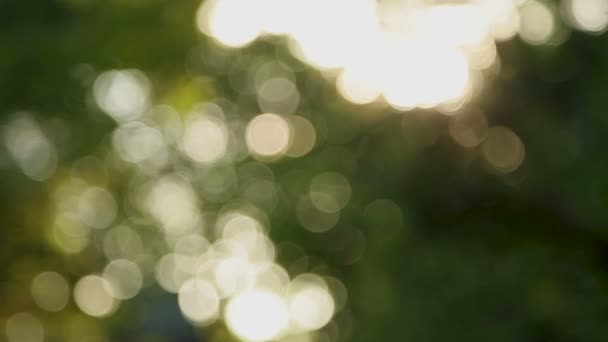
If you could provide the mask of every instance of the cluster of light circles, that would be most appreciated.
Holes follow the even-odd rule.
[[[193,205],[196,200],[184,181],[174,176],[157,180],[157,188],[151,191],[143,201],[142,206],[152,206],[150,214],[157,221],[166,240],[167,252],[156,259],[153,275],[159,286],[171,293],[177,293],[179,306],[184,316],[195,325],[206,326],[222,317],[232,332],[244,341],[265,341],[309,334],[323,327],[330,321],[337,309],[332,292],[324,278],[314,274],[301,274],[291,279],[286,270],[275,262],[275,247],[266,234],[267,228],[255,215],[264,215],[251,206],[246,209],[231,209],[219,214],[211,231],[203,232],[201,218]],[[76,304],[85,314],[95,317],[108,316],[117,310],[121,301],[135,297],[144,286],[144,268],[153,256],[143,248],[143,237],[134,228],[118,225],[103,234],[103,252],[108,261],[102,273],[83,276],[73,287],[73,297]],[[59,311],[65,307],[69,299],[70,288],[65,278],[54,272],[42,272],[32,280],[32,297],[41,308],[53,312]],[[175,204],[162,210],[154,202],[157,195]],[[78,251],[60,238],[57,242],[64,252],[70,253]],[[91,191],[101,191],[98,187],[86,190],[80,195],[81,199]],[[97,221],[109,225],[104,213]],[[71,215],[65,209],[58,216]],[[212,244],[207,238],[215,240]]]
[[[556,18],[560,14],[571,27],[593,33],[602,33],[608,25],[608,0],[564,0],[559,8],[548,2],[537,0],[471,0],[454,2],[425,0],[330,0],[209,0],[203,2],[197,14],[196,20],[199,30],[225,46],[235,48],[243,47],[262,36],[286,36],[290,51],[301,60],[335,77],[338,92],[352,103],[365,104],[382,99],[398,110],[434,107],[452,112],[470,99],[483,80],[483,72],[499,66],[495,43],[510,39],[516,35],[529,44],[560,44],[568,33]]]
[[[525,146],[519,136],[508,127],[500,126],[489,127],[488,121],[484,115],[478,112],[472,111],[450,118],[449,132],[453,140],[458,144],[467,149],[471,149],[479,147],[483,159],[492,170],[502,174],[510,173],[518,169],[523,163],[525,156]]]
[[[166,291],[177,295],[178,305],[184,317],[195,326],[208,326],[220,318],[234,335],[244,341],[313,341],[317,331],[327,325],[345,302],[345,289],[337,280],[305,271],[290,274],[278,263],[274,244],[268,236],[269,226],[266,212],[276,206],[277,192],[273,171],[263,163],[285,158],[301,157],[310,152],[316,143],[316,129],[309,120],[295,114],[299,94],[288,77],[260,77],[259,100],[261,109],[277,110],[284,114],[263,113],[246,120],[224,108],[235,108],[221,101],[202,103],[183,115],[167,105],[155,106],[150,105],[150,81],[139,70],[109,70],[98,75],[92,90],[96,105],[118,123],[108,140],[108,153],[103,157],[87,156],[76,161],[69,170],[58,172],[53,193],[54,216],[45,236],[55,249],[70,256],[93,249],[105,260],[105,266],[97,272],[83,275],[72,285],[64,275],[51,271],[42,271],[32,279],[30,295],[39,308],[51,312],[62,311],[72,301],[87,316],[100,318],[115,314],[123,302],[136,296],[153,282]],[[311,186],[312,202],[329,212],[336,212],[344,206],[350,197],[350,187],[331,186],[338,176],[330,174],[316,178]],[[43,323],[30,313],[19,313],[10,318],[7,330],[10,341],[42,341],[44,333]],[[129,175],[122,203],[112,189],[111,172]],[[17,117],[13,124],[30,130],[43,144],[44,138],[29,118]],[[289,88],[280,96],[275,90]]]
[[[231,331],[245,341],[258,341],[277,340],[286,336],[310,333],[321,328],[329,322],[335,311],[335,303],[327,283],[319,276],[312,274],[303,274],[291,279],[286,270],[276,263],[274,245],[266,236],[264,224],[241,211],[230,211],[223,214],[217,219],[215,229],[216,240],[212,243],[199,234],[186,235],[176,241],[171,252],[163,256],[157,264],[155,275],[158,282],[166,291],[177,293],[179,306],[186,318],[196,325],[209,325],[222,316]]]

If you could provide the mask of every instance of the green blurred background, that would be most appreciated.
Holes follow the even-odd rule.
[[[489,125],[515,132],[525,147],[525,161],[513,172],[498,172],[484,158],[482,147],[463,147],[449,134],[455,118],[430,108],[402,112],[380,104],[354,105],[343,99],[322,73],[293,57],[281,39],[259,39],[243,49],[223,48],[197,31],[194,18],[201,1],[121,0],[4,0],[0,5],[0,121],[5,137],[20,114],[30,118],[56,148],[56,171],[39,182],[24,174],[4,143],[0,145],[0,210],[2,237],[0,256],[0,321],[8,322],[17,313],[26,312],[44,327],[44,341],[236,341],[222,322],[196,328],[183,317],[174,296],[154,284],[153,263],[143,262],[144,278],[150,278],[138,296],[123,303],[112,315],[102,318],[88,317],[72,300],[58,312],[46,312],[31,298],[31,280],[42,271],[57,271],[73,286],[83,275],[101,271],[108,260],[99,245],[104,237],[95,229],[87,247],[68,253],[55,245],[49,235],[58,201],[54,191],[74,174],[113,193],[119,208],[115,223],[130,220],[130,211],[121,207],[142,170],[121,165],[112,151],[111,134],[118,124],[96,106],[90,90],[98,74],[110,69],[138,69],[148,77],[154,105],[169,104],[182,117],[200,102],[217,102],[231,119],[247,121],[260,112],[255,95],[241,90],[251,68],[268,60],[279,61],[293,71],[301,98],[297,112],[313,124],[318,135],[314,149],[303,157],[258,162],[246,155],[202,171],[177,157],[151,173],[160,175],[185,168],[202,177],[238,178],[231,195],[252,202],[266,213],[279,264],[292,276],[309,271],[338,280],[347,290],[346,304],[315,337],[319,341],[608,341],[608,322],[608,141],[608,41],[606,36],[568,30],[568,37],[559,44],[530,46],[517,38],[497,44],[502,69],[462,111],[481,113]],[[317,233],[304,229],[296,213],[298,197],[315,176],[323,172],[336,172],[348,179],[352,193],[333,228]],[[163,250],[161,238],[144,221],[138,231],[145,250]],[[228,200],[215,198],[203,208],[213,216]],[[257,183],[248,188],[247,176],[270,180],[271,190]],[[205,189],[194,190],[205,201]],[[16,341],[9,332],[0,339]],[[18,342],[37,341],[28,335]]]

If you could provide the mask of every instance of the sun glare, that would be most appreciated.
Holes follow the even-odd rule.
[[[347,100],[357,104],[368,104],[382,99],[397,110],[408,110],[418,107],[427,108],[466,102],[472,89],[470,71],[488,69],[496,60],[495,42],[511,39],[518,33],[525,42],[537,45],[549,43],[556,25],[553,11],[544,2],[535,0],[485,0],[450,2],[427,1],[325,0],[215,0],[204,2],[197,15],[197,24],[200,31],[227,47],[244,47],[263,35],[284,35],[289,49],[297,58],[334,78],[339,93]],[[604,29],[608,23],[608,16],[604,10],[608,5],[607,0],[567,0],[564,5],[565,11],[573,25],[587,31],[598,32]],[[287,80],[272,80],[259,89],[258,100],[263,111],[291,114],[298,101],[297,92]]]

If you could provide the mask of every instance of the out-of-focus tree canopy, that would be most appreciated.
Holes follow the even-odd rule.
[[[439,1],[373,0],[180,0],[31,0],[0,3],[0,224],[3,234],[0,251],[0,329],[8,342],[195,341],[606,341],[608,337],[608,158],[602,157],[608,148],[608,50],[608,0]]]

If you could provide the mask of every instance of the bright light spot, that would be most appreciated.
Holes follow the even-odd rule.
[[[167,254],[160,258],[155,267],[155,275],[157,283],[166,291],[172,293],[177,293],[183,284],[188,280],[192,278],[193,275],[183,270],[183,267],[180,267],[180,262],[175,254]]]
[[[482,81],[471,83],[471,70],[482,70],[494,65],[497,57],[495,42],[511,39],[518,32],[523,40],[531,44],[544,44],[552,38],[556,24],[554,16],[547,3],[536,0],[414,1],[336,0],[332,1],[315,0],[216,0],[204,2],[196,18],[201,31],[230,46],[243,46],[264,33],[286,35],[290,50],[296,57],[327,74],[327,79],[335,78],[339,94],[355,104],[367,104],[383,98],[397,110],[437,107],[442,111],[449,111],[466,103],[482,85]],[[608,0],[563,0],[565,14],[574,26],[586,31],[601,32],[608,26]],[[259,96],[260,107],[264,112],[293,113],[299,101],[296,96],[288,96],[284,94],[297,94],[283,81],[286,86],[268,85],[268,95]],[[266,92],[256,80],[256,89]]]
[[[211,164],[219,160],[224,157],[227,151],[229,139],[229,132],[225,125],[221,120],[208,116],[194,119],[189,122],[182,139],[182,149],[186,155],[194,161],[204,164]]]
[[[262,16],[260,22],[262,25],[263,32],[267,34],[286,34],[291,30],[292,24],[297,13],[294,7],[295,0],[259,0],[260,9],[258,13]]]
[[[299,291],[291,297],[289,302],[291,317],[296,323],[299,329],[307,331],[319,329],[329,322],[333,314],[334,306],[333,300],[329,293],[324,289],[316,287],[310,287]]]
[[[565,0],[563,3],[566,14],[574,26],[581,30],[595,33],[599,33],[604,31],[608,25],[608,0]]]
[[[112,141],[114,147],[120,158],[128,162],[138,163],[165,153],[165,141],[160,131],[155,128],[146,125],[140,122],[130,122],[122,125],[113,132]]]
[[[137,295],[143,284],[143,276],[138,266],[134,263],[125,259],[117,259],[119,260],[114,260],[107,264],[103,273],[103,278],[106,280],[110,287],[110,293],[114,298],[123,300],[131,298]]]
[[[369,64],[364,62],[358,65],[348,66],[340,73],[336,83],[338,91],[344,98],[353,103],[358,104],[367,104],[376,100],[381,94],[380,82],[378,79],[379,73],[378,66]]]
[[[70,288],[64,277],[55,272],[43,272],[38,275],[32,280],[31,287],[31,291],[32,297],[38,306],[43,309],[50,312],[57,312],[63,309],[67,305],[70,294]]]
[[[522,39],[528,43],[535,45],[546,43],[551,37],[553,33],[555,24],[553,15],[549,8],[542,2],[532,0],[527,2],[520,8],[520,13],[521,21],[519,29],[519,34]]]
[[[36,317],[29,313],[19,313],[7,318],[5,325],[5,332],[9,342],[43,342],[44,338],[44,329],[41,322]]]
[[[201,261],[201,259],[205,257],[205,253],[209,248],[209,242],[203,237],[195,233],[195,234],[186,235],[177,240],[173,247],[174,253],[174,259],[180,272],[188,273],[193,275],[197,274]]]
[[[264,268],[260,270],[256,275],[255,283],[255,287],[261,289],[265,289],[273,292],[278,293],[282,292],[288,286],[290,278],[286,270],[277,264],[273,263],[268,265]]]
[[[361,50],[361,45],[366,43],[376,32],[377,19],[373,2],[366,0],[337,0],[333,1],[313,0],[299,1],[296,5],[298,15],[294,18],[293,25],[290,35],[292,39],[290,47],[296,56],[309,64],[321,69],[331,69],[343,67],[351,57],[357,55]]]
[[[295,85],[292,81],[285,78],[273,78],[265,81],[257,91],[258,95],[258,102],[260,109],[264,112],[270,112],[286,114],[291,114],[295,112],[299,104],[300,98],[298,91]]]
[[[310,121],[303,117],[294,115],[287,117],[292,131],[291,141],[287,151],[286,150],[286,155],[290,157],[301,157],[309,153],[314,148],[316,141],[316,130]]]
[[[110,286],[104,278],[94,275],[89,275],[80,279],[76,284],[74,288],[74,299],[78,307],[87,315],[97,317],[101,317],[109,315],[116,309],[118,302],[115,301],[110,292]]]
[[[504,173],[509,173],[514,171],[520,167],[524,160],[525,152],[524,144],[516,134],[511,130],[505,127],[494,127],[489,129],[486,139],[482,146],[483,155],[489,164],[498,171]]]
[[[478,3],[484,14],[489,20],[491,32],[495,39],[501,41],[507,40],[513,37],[517,33],[519,25],[519,14],[516,7],[518,1],[508,0],[480,0]]]
[[[219,239],[214,242],[209,251],[209,256],[215,261],[221,260],[233,257],[247,259],[247,251],[239,244],[232,240]]]
[[[448,45],[465,47],[478,45],[488,37],[490,29],[488,18],[479,7],[472,4],[450,4],[446,5],[440,5],[429,8],[426,15],[420,14],[424,17],[427,33],[431,39],[442,41]]]
[[[24,113],[19,113],[15,118],[4,127],[4,142],[8,151],[26,176],[37,181],[44,181],[53,175],[57,166],[57,152],[54,146],[40,129],[38,124],[30,117]]]
[[[244,46],[262,34],[285,35],[291,52],[296,57],[321,71],[330,79],[335,79],[337,89],[344,98],[356,104],[367,104],[382,98],[397,110],[437,107],[442,111],[453,111],[469,101],[482,82],[471,83],[471,71],[482,70],[494,65],[497,57],[495,42],[511,39],[518,31],[523,39],[532,44],[545,43],[552,37],[555,24],[553,15],[546,4],[536,0],[413,1],[333,0],[212,0],[204,3],[197,16],[198,25],[202,32],[229,46]],[[256,76],[256,88],[259,92],[258,101],[262,111],[289,114],[294,112],[299,100],[291,84],[293,78],[283,79],[284,75],[273,75],[263,87]],[[570,9],[581,22],[586,22],[589,30],[596,31],[606,26],[602,21],[608,21],[608,14],[603,9],[608,0],[569,0]]]
[[[246,258],[249,262],[256,264],[261,264],[272,261],[274,257],[274,249],[272,244],[266,236],[263,226],[256,220],[249,216],[238,213],[230,213],[219,219],[219,227],[221,231],[222,240],[233,243],[245,252]]]
[[[324,212],[336,212],[344,208],[350,199],[351,193],[351,189],[350,184],[346,178],[339,173],[331,172],[323,173],[315,177],[310,184],[310,192],[309,192],[312,203],[316,208]]]
[[[228,302],[225,312],[225,319],[228,326],[231,331],[240,338],[246,341],[265,341],[279,338],[285,331],[288,327],[289,321],[289,310],[283,298],[271,292],[263,290],[250,290],[234,297]]]
[[[78,203],[78,215],[84,224],[90,227],[98,229],[104,228],[111,224],[116,217],[117,207],[115,200],[112,194],[103,188],[97,187],[90,187],[83,192]]]
[[[398,109],[410,109],[416,107],[431,107],[443,103],[456,100],[465,95],[469,84],[469,70],[468,63],[464,55],[455,49],[442,47],[421,42],[409,42],[402,45],[395,45],[390,54],[386,63],[387,73],[386,82],[383,89],[385,99],[393,106]]]
[[[248,148],[253,155],[263,159],[274,159],[279,157],[286,152],[289,146],[291,132],[288,122],[281,116],[274,114],[260,114],[250,121],[246,129],[245,137]]]
[[[179,290],[178,297],[178,301],[180,309],[186,318],[198,324],[205,325],[211,323],[217,318],[219,310],[219,298],[216,290],[211,284],[204,280],[195,278],[184,283]]]
[[[248,236],[248,239],[254,239],[259,234],[263,233],[264,230],[260,222],[250,216],[236,212],[225,214],[218,220],[218,228],[220,229],[222,238],[227,240],[232,239],[238,239],[239,235]]]
[[[328,290],[326,283],[319,277],[309,274],[305,274],[299,276],[294,279],[290,287],[289,294],[289,308],[292,321],[297,331],[308,331],[320,329],[328,323],[334,314],[335,308],[334,300]]]
[[[254,268],[245,259],[234,257],[220,260],[215,267],[214,278],[222,297],[225,298],[239,292],[244,290],[252,285],[254,280]]]
[[[259,7],[257,2],[249,0],[211,0],[204,2],[199,9],[197,15],[197,24],[201,32],[208,34],[222,44],[229,47],[242,47],[254,41],[259,35],[262,29],[262,24],[260,21]]]
[[[137,70],[111,70],[103,73],[96,79],[93,88],[94,95],[97,105],[105,112],[117,121],[121,122],[133,120],[137,118],[147,109],[149,98],[149,82],[146,76],[141,72]]]
[[[485,41],[474,47],[466,49],[466,53],[468,57],[469,61],[471,70],[483,70],[491,67],[495,62],[497,58],[497,51],[495,42],[491,39],[486,39]]]
[[[189,182],[178,176],[165,176],[154,183],[151,187],[145,198],[144,205],[150,215],[159,221],[167,234],[180,234],[189,232],[198,227],[201,223],[201,218],[199,214],[197,197]]]

